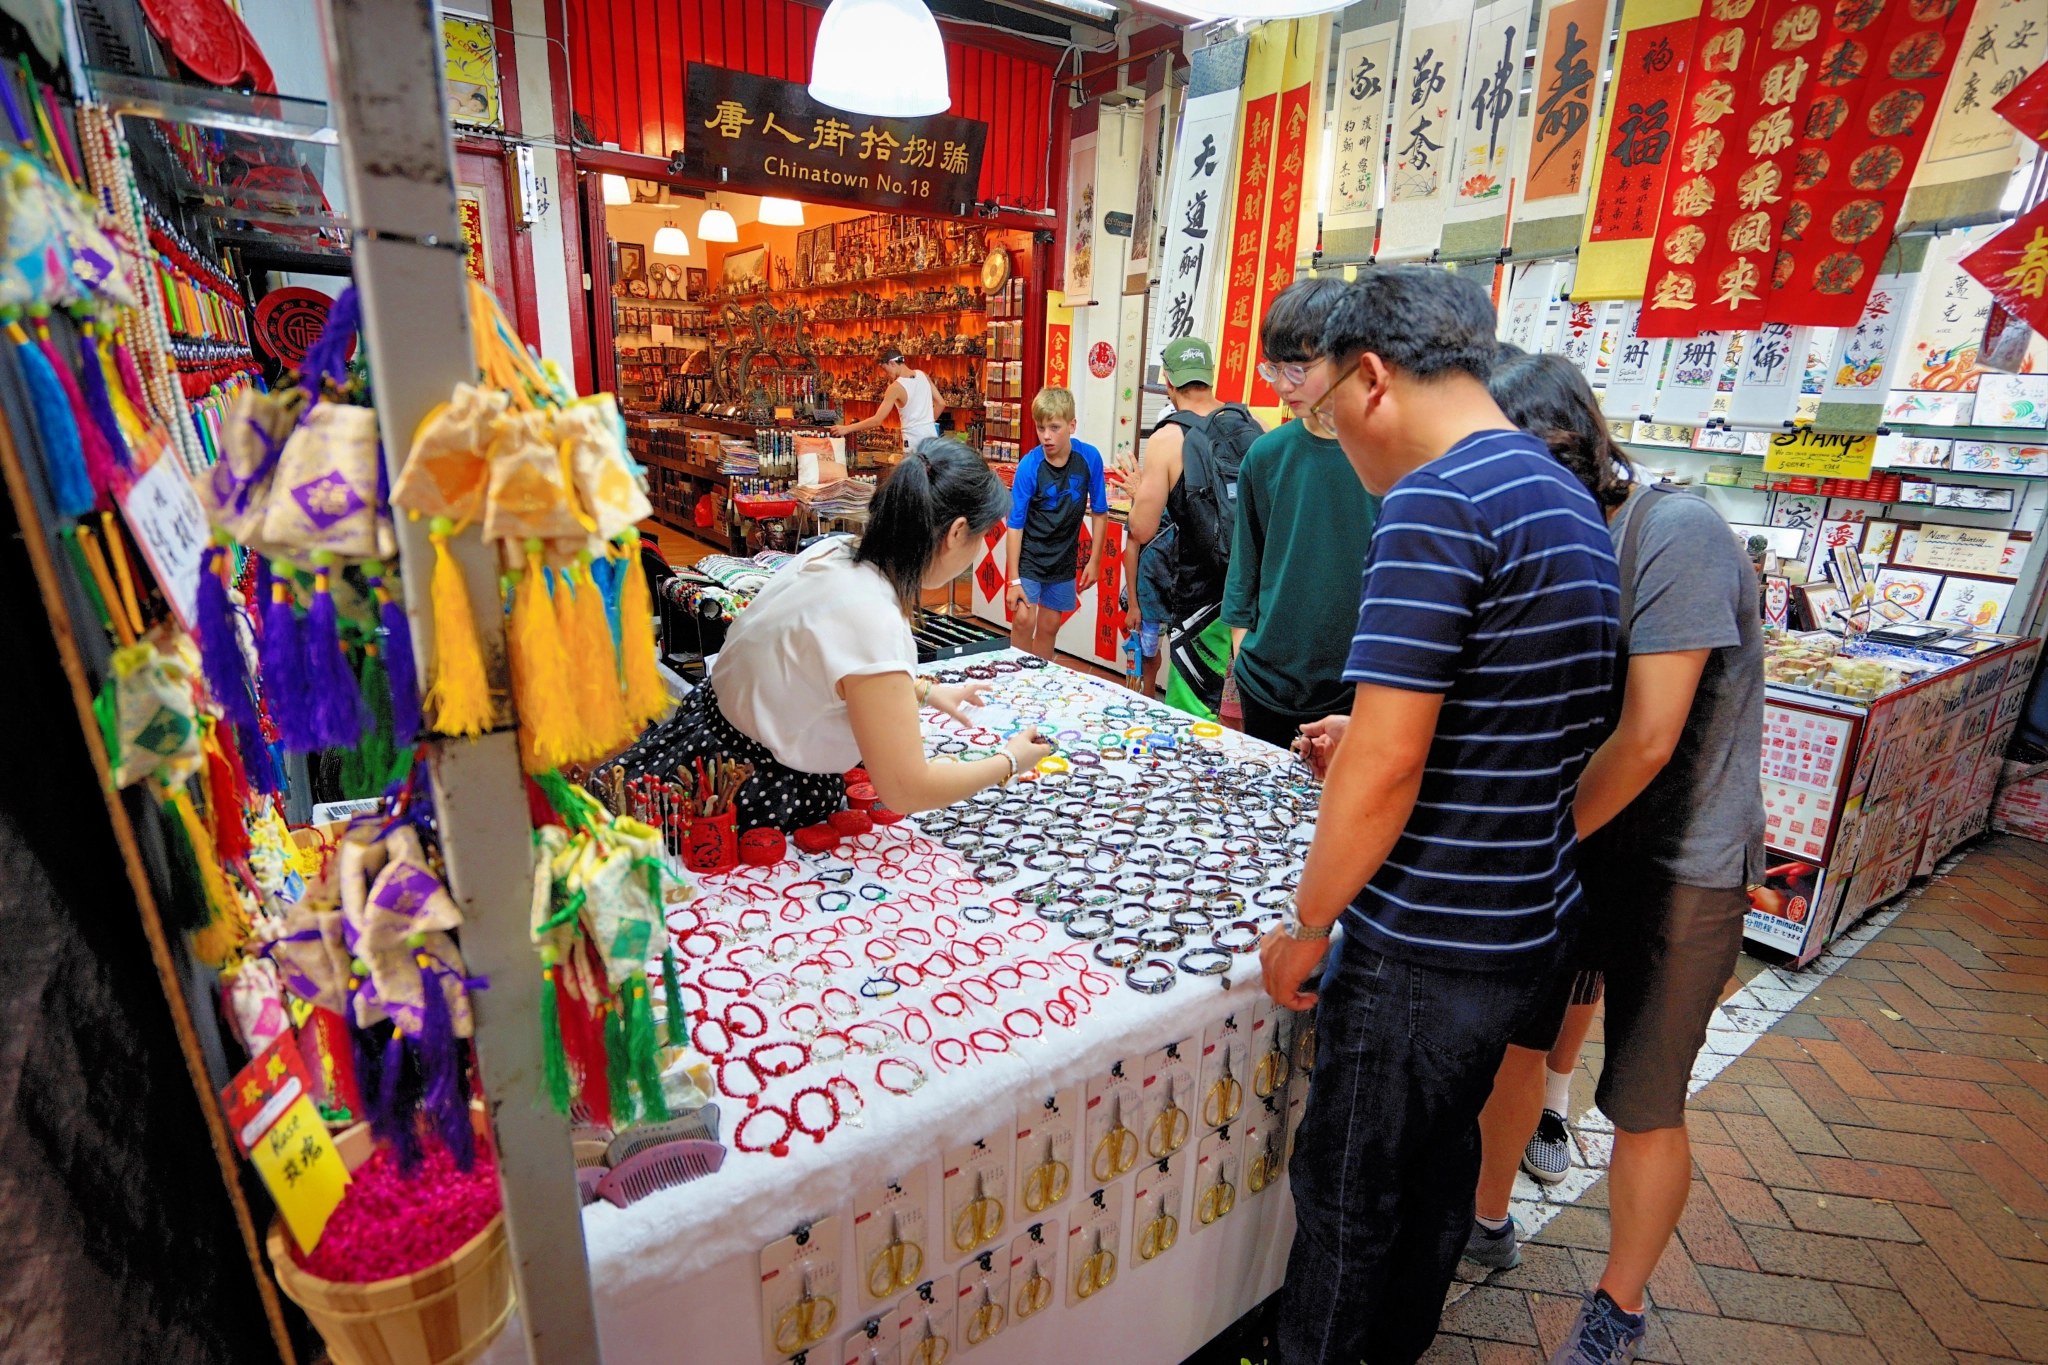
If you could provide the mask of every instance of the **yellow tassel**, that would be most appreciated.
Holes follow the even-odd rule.
[[[601,595],[590,573],[586,557],[580,554],[574,567],[564,578],[573,597],[558,604],[578,713],[583,722],[587,746],[581,761],[594,761],[627,744],[635,733],[629,727],[619,676],[618,661]]]
[[[226,883],[211,833],[197,815],[187,792],[181,787],[172,791],[169,797],[192,848],[211,913],[208,924],[191,935],[194,952],[207,965],[217,967],[225,963],[248,936],[251,924],[241,903]]]
[[[447,518],[434,518],[430,525],[430,539],[436,551],[431,593],[435,637],[433,678],[426,701],[435,729],[446,735],[479,736],[492,724],[493,710],[470,603],[462,573],[448,551],[447,541],[455,528]]]
[[[529,772],[543,772],[577,760],[585,745],[565,664],[564,642],[540,557],[542,541],[530,538],[525,544],[526,569],[516,586],[510,624],[509,649],[522,734],[522,752]]]
[[[639,551],[639,532],[630,530],[619,541],[627,562],[621,588],[620,616],[621,622],[620,649],[624,679],[626,715],[636,731],[666,716],[674,704],[660,675],[655,657],[651,594]]]

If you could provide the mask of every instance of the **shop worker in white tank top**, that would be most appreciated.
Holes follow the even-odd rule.
[[[978,455],[955,441],[937,439],[901,461],[874,495],[867,532],[858,542],[840,536],[821,541],[784,566],[735,620],[705,684],[624,758],[627,771],[669,771],[721,756],[752,764],[753,772],[735,802],[740,830],[770,825],[790,830],[821,822],[842,804],[845,771],[862,765],[884,807],[908,815],[949,805],[1032,767],[1052,752],[1031,727],[1014,735],[995,756],[971,762],[926,761],[920,712],[927,706],[967,722],[963,709],[981,703],[984,685],[938,686],[916,676],[917,652],[908,619],[924,588],[943,587],[968,568],[1008,511],[1009,491]]]
[[[938,417],[945,411],[932,382],[924,372],[910,368],[900,350],[889,348],[880,355],[881,367],[890,380],[875,414],[859,422],[843,424],[832,429],[833,436],[845,436],[880,426],[892,411],[899,411],[905,454],[915,453],[923,442],[938,436]]]

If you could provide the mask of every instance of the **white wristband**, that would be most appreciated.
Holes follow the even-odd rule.
[[[1017,761],[1014,755],[1006,749],[1001,749],[997,755],[1007,760],[1010,766],[1009,774],[1000,781],[998,785],[1005,785],[1016,777],[1019,770]]]

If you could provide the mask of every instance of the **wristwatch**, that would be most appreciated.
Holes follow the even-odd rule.
[[[1316,941],[1327,940],[1331,935],[1335,924],[1320,926],[1308,926],[1299,919],[1298,911],[1291,908],[1291,912],[1281,926],[1282,932],[1294,941]]]

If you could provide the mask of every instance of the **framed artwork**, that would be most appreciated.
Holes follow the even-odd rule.
[[[1874,577],[1879,594],[1886,600],[1905,610],[1918,619],[1927,620],[1934,608],[1937,595],[1944,582],[1944,575],[1886,565],[1878,570]]]
[[[708,291],[708,270],[704,268],[686,268],[687,298],[693,300],[703,299]]]
[[[1937,596],[1930,620],[1937,623],[1963,626],[1978,631],[1997,631],[2016,584],[2008,582],[1958,577],[1947,577]]]
[[[1763,581],[1762,594],[1763,617],[1765,625],[1783,629],[1789,627],[1791,584],[1787,578],[1776,575],[1766,575]]]
[[[1861,556],[1872,569],[1890,561],[1897,541],[1900,528],[1898,523],[1884,520],[1867,521]]]
[[[741,293],[758,292],[767,286],[767,249],[764,244],[752,247],[728,252],[722,261],[721,282],[724,287]]]
[[[811,284],[813,269],[813,246],[817,230],[811,229],[798,232],[796,239],[794,262],[794,279],[797,286],[802,287]]]
[[[618,263],[615,279],[619,282],[629,284],[636,281],[644,281],[646,277],[645,271],[646,251],[644,244],[634,243],[617,243]]]
[[[1839,590],[1829,583],[1809,583],[1799,587],[1799,597],[1805,617],[1805,629],[1821,629],[1827,626],[1832,615],[1843,607],[1844,599]]]

